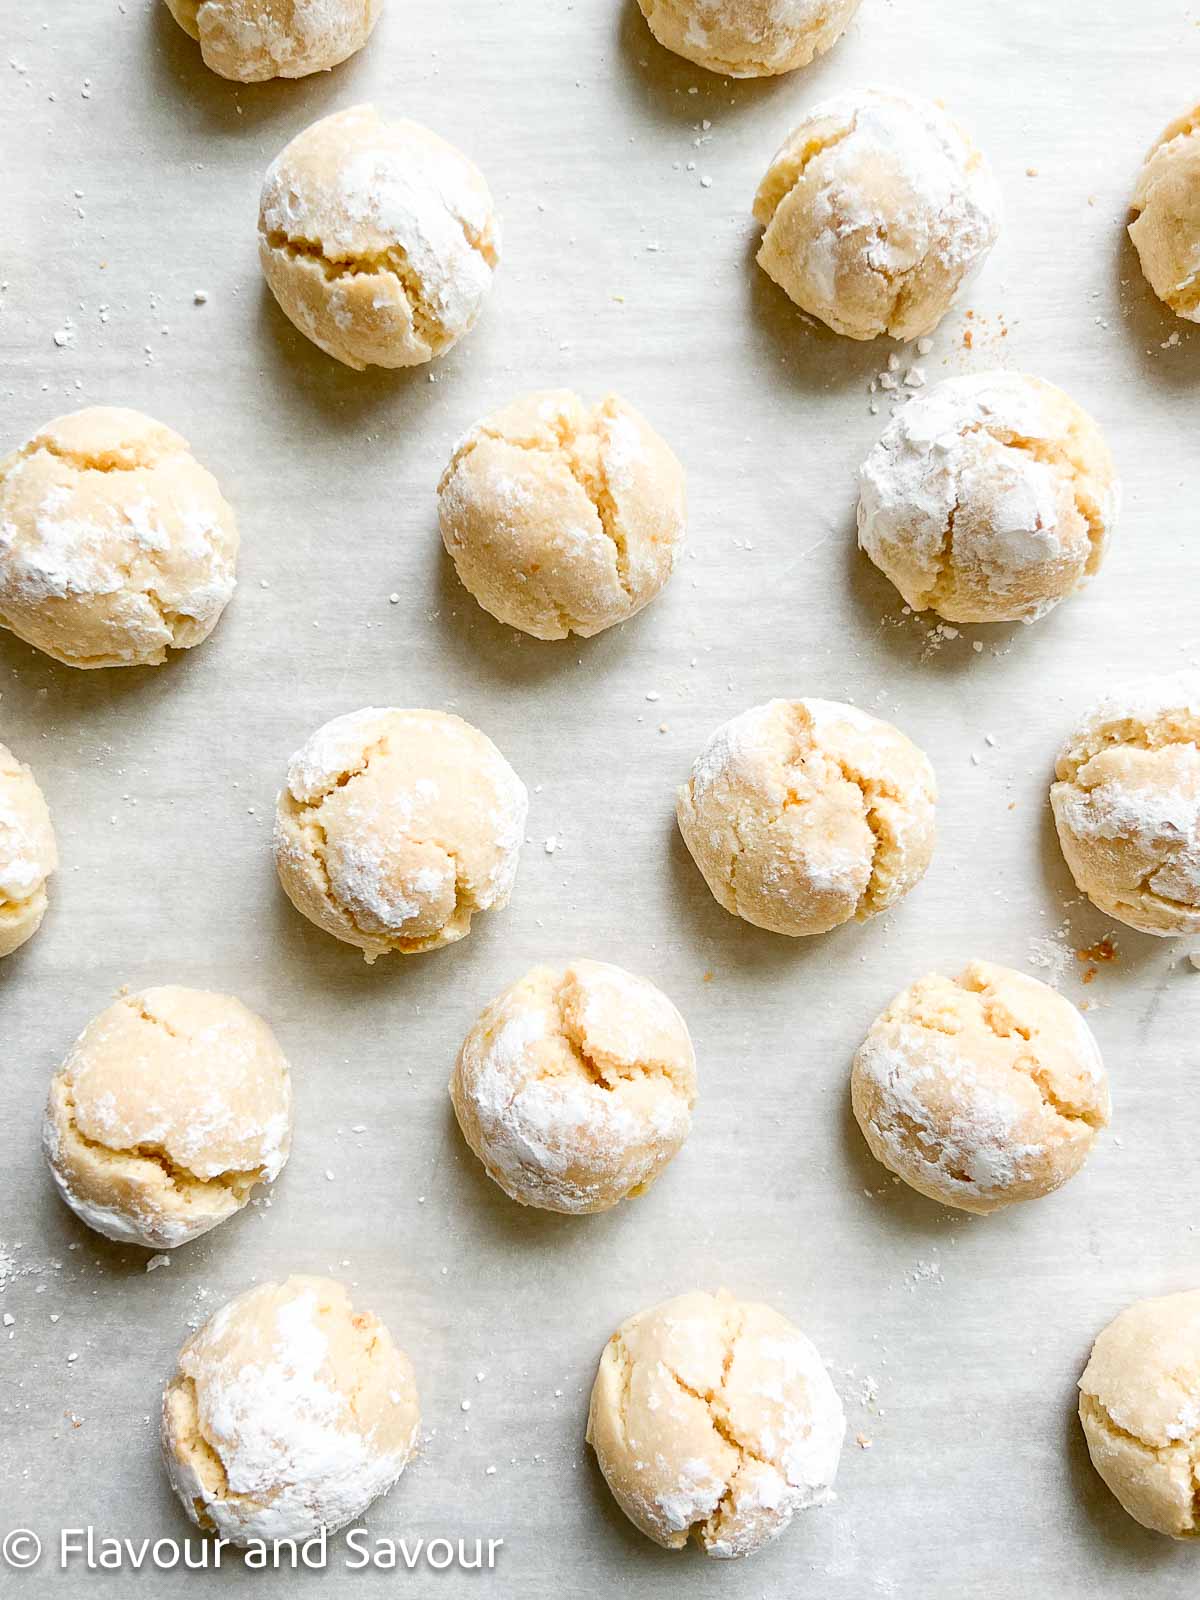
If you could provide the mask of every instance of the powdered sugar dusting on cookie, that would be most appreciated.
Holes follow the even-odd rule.
[[[300,1538],[324,1526],[333,1533],[396,1483],[415,1444],[416,1404],[409,1367],[372,1319],[354,1317],[344,1291],[316,1280],[296,1279],[252,1290],[223,1308],[181,1351],[179,1376],[164,1398],[163,1451],[174,1485],[190,1512],[240,1544],[256,1538]],[[376,1397],[383,1377],[400,1393],[404,1415],[396,1426],[389,1418],[390,1403]],[[213,1456],[221,1463],[215,1483],[208,1462]],[[180,1435],[189,1424],[197,1431],[195,1440]]]

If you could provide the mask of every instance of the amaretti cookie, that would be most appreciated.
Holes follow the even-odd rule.
[[[909,400],[893,418],[859,472],[858,543],[916,611],[930,609],[951,622],[1031,622],[1043,616],[1099,571],[1118,516],[1121,495],[1112,459],[1097,423],[1066,394],[1043,380],[1011,372],[988,372],[949,379]]]
[[[58,867],[57,845],[48,807],[31,769],[0,742],[0,958],[24,945],[40,928],[48,905],[47,881]]]
[[[592,1392],[586,1436],[620,1508],[645,1535],[664,1548],[679,1550],[693,1538],[708,1557],[729,1558],[750,1555],[783,1532],[797,1512],[830,1499],[846,1425],[841,1403],[816,1347],[786,1317],[765,1304],[740,1301],[724,1291],[682,1295],[628,1318],[612,1336],[602,1356]]]
[[[368,963],[389,952],[412,954],[440,948],[468,935],[475,914],[506,905],[515,878],[528,806],[526,788],[490,739],[461,718],[439,711],[366,708],[327,722],[292,757],[277,805],[273,850],[281,885],[296,908],[327,933],[361,949]]]
[[[1139,256],[1144,275],[1157,296],[1182,319],[1200,322],[1200,105],[1171,122],[1148,153],[1131,201],[1135,218],[1128,231]]]
[[[917,1191],[944,1204],[980,1215],[1052,1193],[1080,1169],[1111,1114],[1107,1079],[1096,1042],[1079,1012],[1067,999],[1036,979],[993,963],[973,961],[953,979],[931,972],[902,992],[873,1023],[854,1060],[850,1084],[854,1114],[874,1157]]]
[[[1142,1526],[1180,1540],[1200,1537],[1200,1513],[1196,1488],[1200,1454],[1200,1291],[1192,1290],[1136,1302],[1120,1313],[1098,1336],[1079,1382],[1079,1415],[1093,1465],[1124,1510]]]
[[[477,424],[457,446],[439,484],[439,519],[444,544],[466,589],[497,619],[541,639],[559,639],[573,633],[587,638],[634,616],[659,593],[671,575],[683,545],[685,529],[684,470],[666,443],[635,409],[613,393],[590,407],[568,390],[528,394]]]
[[[257,1185],[274,1181],[288,1159],[292,1125],[292,1094],[288,1064],[269,1026],[231,996],[165,985],[121,998],[94,1019],[75,1042],[51,1082],[43,1129],[43,1148],[60,1195],[85,1223],[113,1240],[160,1250],[173,1249],[205,1233],[246,1205]]]
[[[101,405],[53,419],[0,463],[0,625],[61,663],[78,668],[159,665],[171,649],[188,649],[206,640],[234,592],[238,537],[234,516],[212,475],[195,460],[184,438],[138,411]]]
[[[926,756],[897,728],[850,705],[818,699],[776,699],[748,710],[716,730],[694,764],[689,781],[678,790],[676,812],[680,832],[715,898],[725,909],[764,929],[796,937],[823,933],[851,920],[864,920],[892,907],[918,883],[931,860],[935,839],[936,780]]]
[[[652,32],[661,45],[697,65],[736,79],[777,75],[801,68],[832,47],[846,29],[862,0],[637,0]]]
[[[333,68],[363,48],[382,12],[384,0],[165,0],[169,10],[188,35],[198,41],[204,64],[221,77],[241,82],[257,82],[277,77],[298,78]]]
[[[267,282],[284,313],[319,348],[351,368],[400,368],[422,364],[446,352],[475,325],[490,290],[499,255],[499,225],[485,178],[468,158],[428,128],[409,120],[385,121],[373,105],[361,105],[325,117],[296,136],[270,165],[262,185],[258,226],[260,263]]]
[[[846,92],[814,108],[781,146],[760,185],[752,209],[763,231],[757,262],[799,307],[825,322],[834,332],[863,341],[885,334],[904,341],[930,333],[944,317],[960,288],[984,261],[999,232],[1001,206],[989,165],[962,128],[935,103],[894,90],[868,88]]]
[[[1200,933],[1200,672],[1190,671],[1120,686],[1087,711],[1058,754],[1050,799],[1060,843],[1075,884],[1101,910],[1141,932],[1164,937]]]
[[[464,1040],[451,1079],[450,1094],[463,1136],[498,1185],[522,1204],[570,1214],[598,1212],[645,1191],[678,1152],[689,1132],[696,1095],[695,1057],[687,1028],[673,1004],[649,981],[606,963],[576,960],[538,966],[486,1006]]]
[[[360,1516],[376,1498],[392,1489],[415,1451],[419,1425],[419,1403],[412,1365],[376,1315],[354,1307],[345,1286],[327,1279],[296,1276],[250,1289],[217,1311],[181,1348],[176,1371],[164,1392],[161,1417],[162,1453],[171,1484],[192,1521],[237,1545],[279,1539],[306,1540],[324,1529],[331,1534]]]

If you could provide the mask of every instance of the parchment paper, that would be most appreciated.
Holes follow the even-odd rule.
[[[375,1594],[905,1597],[1170,1596],[1192,1592],[1196,1553],[1136,1528],[1092,1474],[1074,1415],[1074,1384],[1097,1330],[1130,1299],[1200,1284],[1196,1239],[1198,974],[1182,944],[1116,930],[1117,962],[1078,961],[1112,926],[1074,893],[1044,803],[1054,751],[1079,709],[1115,679],[1195,662],[1200,341],[1152,299],[1122,230],[1144,147],[1196,98],[1197,10],[1179,0],[1075,8],[1044,0],[866,0],[846,40],[809,72],[753,85],[710,77],[656,47],[631,0],[395,0],[361,56],[322,78],[241,88],[215,78],[158,0],[4,0],[0,436],[13,445],[48,417],[90,402],[130,403],[179,428],[235,504],[243,535],[240,591],[210,643],[153,671],[75,672],[0,637],[0,737],[33,765],[52,808],[64,860],[43,931],[0,969],[0,1233],[8,1266],[0,1334],[0,1507],[48,1542],[41,1566],[0,1582],[12,1595]],[[815,99],[864,80],[943,97],[989,153],[1006,196],[1007,226],[982,276],[918,362],[929,378],[1009,364],[1058,381],[1101,419],[1126,481],[1124,521],[1100,579],[1034,628],[968,628],[939,640],[854,550],[854,472],[888,417],[869,408],[890,344],[856,345],[809,326],[753,265],[752,192],[776,145]],[[429,1439],[395,1492],[365,1519],[373,1535],[503,1537],[492,1574],[349,1572],[334,1547],[325,1573],[62,1573],[50,1548],[64,1524],[122,1536],[188,1535],[156,1456],[158,1394],[187,1329],[248,1284],[292,1271],[333,1273],[383,1316],[416,1363]],[[617,1511],[582,1441],[588,1390],[602,1343],[626,1315],[674,1292],[719,1284],[778,1305],[810,1333],[829,1362],[850,1416],[837,1499],[746,1565],[658,1552]],[[54,1197],[37,1145],[46,1081],[74,1036],[119,988],[161,981],[234,991],[272,1022],[294,1066],[295,1153],[273,1196],[147,1274],[145,1252],[107,1246]],[[493,736],[532,790],[529,836],[512,904],[449,952],[372,967],[305,923],[276,889],[269,822],[287,756],[327,717],[370,703],[453,708]],[[869,1158],[847,1108],[848,1059],[875,1013],[911,978],[980,954],[1056,980],[1088,1011],[1111,1072],[1115,1121],[1082,1174],[1054,1198],[984,1220],[957,1216],[903,1190]],[[321,114],[366,99],[429,124],[480,161],[505,219],[505,259],[482,323],[445,361],[409,374],[353,373],[323,356],[284,320],[259,280],[254,225],[262,169],[289,138]],[[526,387],[623,392],[659,426],[689,468],[691,550],[666,593],[634,622],[589,643],[541,644],[496,625],[459,587],[437,537],[434,486],[455,438]],[[483,1002],[539,959],[576,953],[619,962],[656,980],[684,1011],[698,1047],[702,1096],[689,1145],[650,1194],[605,1216],[572,1221],[517,1208],[490,1183],[457,1135],[444,1088],[458,1043]],[[807,942],[757,933],[714,904],[673,829],[673,789],[716,724],[775,693],[843,697],[894,720],[931,754],[942,786],[939,852],[923,886],[886,919]]]

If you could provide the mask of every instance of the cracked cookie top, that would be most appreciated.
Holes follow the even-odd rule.
[[[757,259],[764,271],[804,310],[820,318],[837,333],[865,341],[884,333],[907,341],[930,332],[942,318],[962,284],[987,256],[1000,230],[1000,199],[988,164],[963,130],[935,103],[894,90],[867,88],[848,92],[814,108],[778,151],[759,187],[752,210],[764,231]]]
[[[298,78],[334,67],[364,47],[383,9],[383,0],[165,0],[176,21],[199,45],[205,65],[222,77],[241,82],[258,82],[277,77]]]
[[[790,1321],[766,1304],[739,1301],[724,1292],[685,1294],[630,1317],[611,1338],[601,1358],[591,1397],[587,1434],[607,1483],[625,1513],[644,1534],[665,1548],[680,1549],[693,1537],[708,1556],[729,1558],[751,1554],[786,1529],[796,1512],[830,1499],[845,1428],[842,1405],[816,1348]]]
[[[212,631],[234,590],[238,537],[234,516],[213,478],[193,457],[185,440],[148,416],[124,408],[92,407],[50,421],[0,464],[0,624],[60,662],[80,668],[161,665],[169,648],[184,649],[200,644]]]
[[[848,26],[862,0],[638,0],[652,32],[660,44],[693,63],[734,78],[769,76],[796,70],[831,48]]]
[[[1058,755],[1050,798],[1060,844],[1076,885],[1100,909],[1141,932],[1164,936],[1200,933],[1200,673],[1193,671],[1148,679],[1118,688],[1087,712]]]
[[[436,711],[368,708],[337,718],[320,728],[290,760],[286,785],[279,797],[273,843],[280,882],[295,906],[326,932],[361,949],[368,963],[388,952],[411,954],[439,948],[468,935],[474,913],[506,904],[515,878],[527,811],[527,790],[494,744],[480,731],[456,716]]]
[[[42,922],[47,906],[47,879],[58,867],[57,845],[48,807],[31,769],[0,742],[0,957],[8,955],[32,937]]]
[[[292,1276],[283,1283],[260,1284],[223,1306],[181,1349],[175,1374],[164,1392],[161,1422],[162,1451],[171,1483],[193,1522],[236,1543],[308,1538],[323,1527],[332,1533],[358,1516],[397,1481],[416,1448],[420,1409],[412,1365],[376,1316],[354,1308],[343,1285],[320,1277]]]
[[[542,639],[594,635],[636,614],[663,589],[684,546],[685,490],[683,468],[665,442],[631,405],[612,393],[591,407],[570,391],[544,391],[526,395],[476,425],[456,447],[439,485],[439,518],[443,541],[462,583],[486,610],[503,622]]]
[[[1076,1007],[1044,983],[1002,966],[975,960],[953,979],[932,972],[901,993],[875,1021],[854,1059],[850,1086],[855,1115],[874,1157],[918,1192],[948,1205],[979,1214],[1050,1193],[1078,1171],[1110,1116],[1107,1080],[1095,1040]]]
[[[689,1132],[696,1095],[695,1056],[685,1023],[673,1004],[650,982],[609,964],[580,960],[536,967],[486,1007],[463,1042],[450,1083],[451,1097],[463,1135],[490,1175],[514,1200],[544,1209],[575,1214],[603,1211],[650,1186],[680,1149]]]
[[[1079,1414],[1093,1465],[1125,1510],[1145,1527],[1180,1539],[1200,1537],[1200,1290],[1138,1301],[1120,1313],[1098,1336],[1079,1382]]]
[[[256,1183],[274,1181],[286,1162],[291,1140],[292,1099],[288,1065],[269,1027],[234,997],[176,987],[160,987],[120,999],[94,1019],[75,1042],[51,1083],[43,1130],[43,1147],[61,1196],[83,1221],[111,1239],[168,1250],[201,1235],[246,1204]]]
[[[259,220],[260,261],[268,284],[286,315],[323,351],[357,370],[370,365],[394,368],[421,364],[443,353],[475,325],[489,291],[499,256],[499,226],[487,186],[479,170],[455,147],[413,121],[384,122],[373,105],[360,105],[321,119],[296,136],[270,165],[262,186]]]
[[[1039,379],[1011,372],[988,372],[949,379],[907,402],[891,421],[859,472],[858,543],[915,610],[931,609],[952,622],[1032,621],[1042,616],[1099,570],[1119,511],[1120,492],[1110,453],[1094,420],[1062,391]]]
[[[895,905],[922,878],[934,851],[936,783],[928,758],[895,727],[852,706],[817,699],[777,700],[753,708],[717,729],[695,763],[689,781],[678,791],[676,811],[681,834],[719,904],[757,926],[796,937],[823,933],[851,920],[863,920]]]

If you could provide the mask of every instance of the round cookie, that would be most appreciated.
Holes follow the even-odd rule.
[[[1080,1169],[1110,1114],[1106,1074],[1094,1038],[1076,1007],[1045,984],[1000,965],[974,960],[953,980],[932,972],[901,992],[875,1021],[854,1059],[850,1085],[854,1113],[874,1158],[924,1196],[981,1215],[1053,1192]]]
[[[740,1302],[722,1290],[716,1296],[698,1291],[668,1300],[625,1321],[604,1348],[592,1393],[586,1434],[611,1491],[628,1518],[656,1544],[681,1550],[693,1536],[707,1556],[728,1558],[752,1554],[785,1530],[796,1512],[830,1499],[845,1429],[842,1405],[812,1341],[778,1312],[762,1303]]]
[[[484,177],[462,153],[427,129],[409,120],[385,123],[372,105],[361,105],[320,119],[294,138],[269,167],[262,187],[258,228],[260,262],[269,287],[287,317],[319,348],[351,368],[400,368],[421,364],[443,354],[476,324],[499,260],[499,224]]]
[[[374,1314],[354,1309],[344,1286],[318,1277],[292,1276],[283,1283],[258,1285],[228,1303],[182,1346],[175,1374],[164,1392],[161,1421],[162,1456],[173,1488],[196,1525],[241,1546],[256,1540],[305,1539],[325,1528],[330,1534],[359,1517],[376,1498],[392,1489],[414,1452],[419,1425],[419,1405],[412,1365]]]
[[[1170,124],[1149,152],[1134,193],[1131,208],[1137,215],[1128,230],[1139,256],[1144,275],[1157,296],[1181,318],[1200,322],[1200,106]]]
[[[296,908],[327,933],[362,950],[368,963],[389,952],[411,954],[437,949],[467,936],[475,913],[507,905],[517,868],[528,806],[526,789],[492,741],[459,717],[435,711],[367,708],[335,719],[321,727],[290,760],[286,786],[278,798],[274,840],[275,860],[281,885]]]
[[[18,760],[8,747],[0,742],[0,957],[9,955],[31,938],[41,925],[48,905],[47,879],[59,867],[56,841],[47,804],[30,768]]]
[[[651,30],[660,44],[696,65],[737,79],[776,75],[801,68],[832,47],[850,23],[862,0],[637,0]]]
[[[858,543],[916,611],[930,609],[951,622],[1029,622],[1041,617],[1099,570],[1117,515],[1121,496],[1110,453],[1094,420],[1062,391],[1041,380],[1009,371],[954,377],[909,400],[895,416],[859,472]]]
[[[753,210],[764,231],[756,260],[796,304],[842,335],[864,341],[885,333],[904,341],[932,332],[960,289],[990,251],[1000,226],[1000,200],[988,165],[964,131],[936,104],[896,91],[867,88],[845,93],[815,108],[778,151],[760,185]]]
[[[167,7],[180,26],[199,43],[204,64],[221,77],[241,82],[257,82],[279,77],[294,79],[330,69],[357,53],[366,43],[382,11],[383,0],[166,0]]]
[[[741,714],[715,731],[694,764],[689,782],[678,790],[676,812],[681,835],[719,905],[757,926],[791,936],[815,935],[890,909],[919,882],[933,856],[937,786],[928,759],[895,727],[852,706],[818,699],[775,699]]]
[[[1098,1336],[1079,1382],[1079,1415],[1094,1468],[1128,1514],[1145,1527],[1181,1540],[1200,1536],[1200,1511],[1196,1497],[1197,1472],[1200,1467],[1200,1290],[1138,1301],[1119,1314]]]
[[[541,639],[562,639],[572,632],[588,638],[636,614],[660,592],[671,574],[683,544],[685,528],[684,470],[665,442],[632,407],[613,393],[590,408],[570,391],[547,391],[526,395],[478,424],[456,447],[438,487],[442,539],[464,587],[498,620]]]
[[[1146,680],[1118,689],[1090,709],[1059,752],[1050,798],[1061,848],[1077,887],[1103,912],[1142,932],[1163,937],[1200,932],[1200,674],[1194,671]]]
[[[256,1184],[274,1182],[286,1162],[291,1142],[292,1098],[288,1065],[269,1027],[234,997],[176,987],[161,987],[118,999],[87,1026],[52,1079],[43,1127],[43,1149],[60,1195],[82,1221],[112,1240],[162,1250],[176,1248],[210,1230],[246,1205]]]
[[[52,420],[0,463],[0,625],[60,662],[79,668],[161,665],[169,648],[189,649],[209,637],[234,590],[238,536],[234,517],[214,478],[195,460],[183,438],[147,416],[124,408],[92,407]]]
[[[536,967],[485,1007],[463,1043],[450,1081],[450,1094],[463,1136],[496,1184],[520,1203],[572,1215],[602,1211],[648,1188],[678,1152],[689,1132],[696,1095],[695,1057],[686,1025],[673,1004],[650,982],[606,963],[580,960]]]

